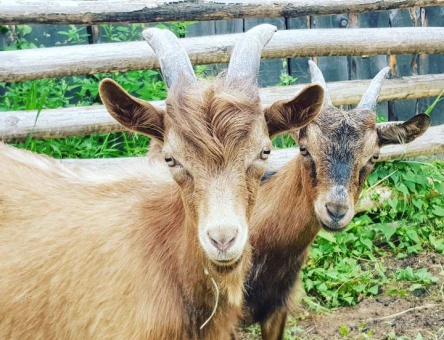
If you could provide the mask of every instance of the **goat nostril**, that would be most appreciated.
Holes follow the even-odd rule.
[[[211,243],[215,247],[220,251],[223,252],[229,249],[235,242],[237,235],[238,232],[237,229],[235,233],[221,234],[217,234],[213,235],[209,232],[207,233]]]
[[[326,204],[326,207],[327,211],[331,218],[336,219],[340,219],[344,217],[348,210],[349,209],[348,205],[340,203],[338,203],[330,202]]]

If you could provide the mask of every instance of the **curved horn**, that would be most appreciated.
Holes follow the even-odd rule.
[[[180,77],[185,78],[188,83],[196,83],[196,77],[189,58],[183,46],[179,43],[179,39],[174,34],[168,30],[164,30],[157,28],[149,28],[143,31],[143,37],[154,51],[159,60],[162,73],[167,86],[169,88],[175,83],[177,82]]]
[[[367,109],[372,111],[375,109],[376,105],[381,89],[383,81],[386,76],[390,70],[390,67],[385,67],[373,78],[368,88],[362,97],[360,102],[357,107],[359,109]]]
[[[311,60],[308,60],[311,77],[311,82],[314,83],[319,83],[323,89],[324,91],[324,105],[328,105],[333,106],[331,98],[323,75],[321,71],[315,62]]]
[[[261,56],[261,52],[264,47],[269,41],[273,35],[277,30],[276,26],[268,24],[263,24],[255,27],[246,32],[236,43],[232,52],[226,78],[226,84],[231,85],[235,84],[238,81],[247,78],[255,77],[256,80],[259,71]]]

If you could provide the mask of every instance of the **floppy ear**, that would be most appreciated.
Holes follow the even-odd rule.
[[[128,129],[156,138],[163,142],[164,120],[164,110],[157,108],[146,102],[130,95],[117,83],[111,79],[106,78],[100,83],[99,90],[100,96],[104,105],[113,118]]]
[[[278,134],[292,130],[301,128],[307,125],[315,118],[322,108],[324,97],[324,91],[320,85],[314,84],[307,86],[296,96],[292,99],[287,101],[283,100],[275,102],[269,107],[264,110],[265,117],[268,127],[270,137],[274,137]]]
[[[382,125],[378,125],[377,129],[379,146],[383,146],[393,144],[401,144],[408,143],[414,140],[423,134],[427,129],[430,125],[430,117],[423,113],[418,115],[417,115],[405,122],[401,123],[391,123]]]

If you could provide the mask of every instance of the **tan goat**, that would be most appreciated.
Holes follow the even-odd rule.
[[[250,241],[254,250],[253,255],[253,264],[246,281],[245,308],[245,320],[248,324],[260,322],[263,339],[282,339],[287,315],[300,271],[304,263],[310,245],[321,228],[335,232],[344,230],[354,216],[354,206],[359,197],[364,183],[379,157],[380,148],[386,145],[410,142],[424,133],[431,123],[429,117],[424,114],[417,115],[404,123],[393,123],[383,126],[376,125],[376,116],[373,111],[385,76],[389,71],[388,67],[379,72],[373,80],[358,106],[349,112],[345,112],[333,106],[322,74],[314,62],[309,61],[312,81],[322,84],[326,95],[323,109],[313,122],[294,135],[300,150],[299,155],[273,176],[261,185],[253,215],[250,221]]]
[[[305,126],[316,116],[323,103],[323,89],[317,85],[310,86],[293,100],[277,103],[264,113],[261,109],[256,82],[261,50],[276,29],[269,24],[251,29],[234,48],[227,74],[210,83],[197,82],[188,57],[172,33],[151,28],[143,34],[158,55],[168,88],[165,111],[129,95],[112,80],[104,80],[100,87],[100,94],[108,110],[120,123],[133,130],[149,135],[162,144],[162,151],[171,173],[165,173],[165,166],[148,161],[138,168],[119,168],[115,174],[106,176],[93,172],[74,172],[50,159],[0,144],[0,339],[229,339],[241,311],[244,278],[250,263],[250,250],[248,244],[248,223],[271,145],[267,129],[278,132]]]

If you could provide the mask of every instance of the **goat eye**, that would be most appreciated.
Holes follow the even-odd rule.
[[[300,153],[304,156],[308,156],[309,154],[309,153],[306,147],[302,147],[302,146],[298,149],[300,149]]]
[[[379,160],[380,156],[379,154],[374,154],[370,160],[371,163],[375,163]]]
[[[268,159],[271,152],[270,148],[266,147],[261,151],[260,157],[263,161],[264,160]]]
[[[174,158],[170,156],[166,156],[168,157],[165,157],[165,161],[169,167],[172,167],[176,165],[176,162]]]

